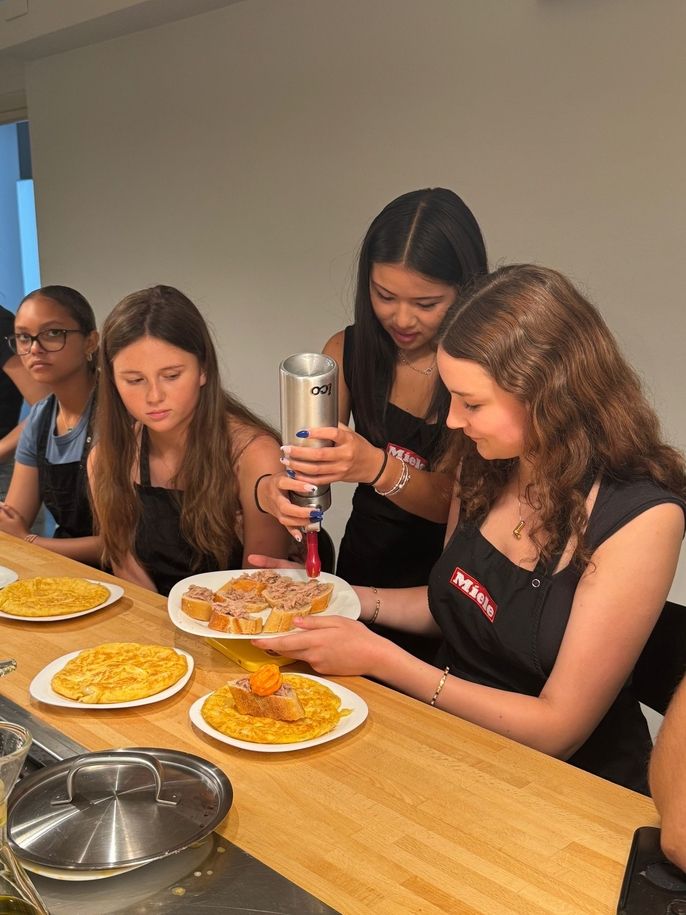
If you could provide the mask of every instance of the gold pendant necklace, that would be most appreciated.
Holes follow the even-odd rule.
[[[518,522],[513,529],[512,533],[515,539],[520,540],[522,536],[522,533],[526,523],[522,516],[521,492],[520,485],[519,469],[518,467],[517,482],[518,515]]]
[[[399,349],[398,354],[399,360],[413,371],[419,374],[428,376],[434,371],[437,361],[435,355],[430,366],[425,369],[418,369],[408,360],[403,351]]]

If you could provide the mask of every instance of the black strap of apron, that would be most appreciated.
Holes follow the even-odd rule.
[[[151,485],[150,480],[149,455],[149,445],[147,427],[143,426],[141,431],[139,451],[139,473],[140,485],[148,487]]]
[[[39,463],[46,460],[47,443],[52,425],[53,410],[55,410],[56,396],[52,393],[44,410],[38,430],[37,439],[37,456]]]

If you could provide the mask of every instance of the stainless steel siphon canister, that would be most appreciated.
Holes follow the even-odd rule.
[[[335,361],[328,356],[317,353],[302,353],[288,356],[279,367],[280,387],[281,431],[283,444],[289,444],[301,447],[324,447],[333,445],[331,441],[309,437],[303,438],[296,435],[298,431],[319,427],[336,427],[338,422],[338,367]],[[331,506],[330,485],[319,486],[312,495],[291,493],[290,498],[296,504],[324,511]]]

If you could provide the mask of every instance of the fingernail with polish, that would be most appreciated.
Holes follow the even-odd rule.
[[[285,473],[286,471],[287,476],[293,479],[296,477],[296,472],[290,469],[286,469]]]
[[[281,444],[280,449],[283,453],[283,454],[287,455],[289,454],[291,450],[291,446],[289,445],[282,445]]]
[[[297,432],[296,431],[296,436],[300,438],[305,438],[309,437],[309,431],[307,430],[301,430]]]
[[[279,459],[281,464],[288,466],[290,463],[289,459],[285,457],[282,457]]]
[[[317,491],[317,487],[316,485],[312,485],[306,484],[304,487],[304,491],[313,494]]]
[[[293,535],[295,540],[299,543],[303,542],[302,541],[302,535],[299,533],[297,533]]]

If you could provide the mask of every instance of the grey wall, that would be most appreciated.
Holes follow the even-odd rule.
[[[27,81],[44,281],[74,284],[92,298],[101,317],[128,291],[156,282],[176,283],[196,300],[215,326],[228,384],[253,407],[277,419],[276,366],[292,351],[316,349],[349,318],[351,269],[356,248],[370,218],[392,197],[411,188],[435,184],[455,188],[470,203],[483,226],[492,263],[532,260],[569,272],[597,303],[649,386],[670,438],[686,446],[686,409],[680,392],[685,324],[680,271],[686,227],[684,95],[686,3],[664,0],[657,6],[637,0],[345,0],[250,0],[222,10],[29,63]],[[338,533],[348,506],[338,486],[332,532]],[[682,572],[674,596],[686,604],[686,573]]]

